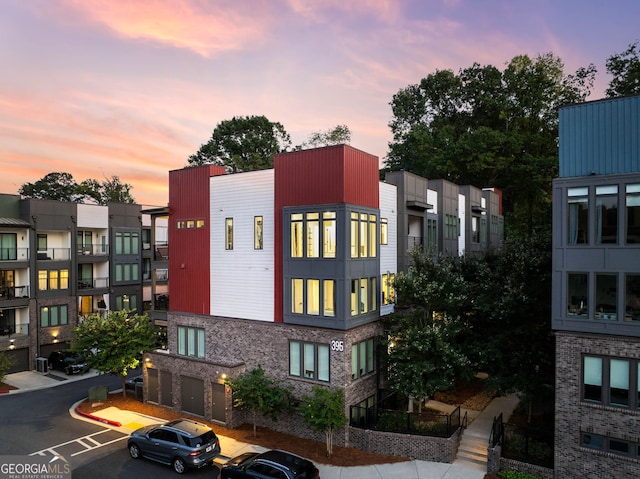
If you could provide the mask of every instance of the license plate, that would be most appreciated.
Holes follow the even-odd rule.
[[[210,446],[206,447],[205,452],[207,452],[207,453],[213,450],[213,446],[211,444]]]

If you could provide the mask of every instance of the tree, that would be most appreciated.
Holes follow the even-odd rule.
[[[332,390],[322,387],[314,385],[312,389],[313,395],[304,397],[302,409],[302,414],[305,421],[315,433],[323,432],[325,434],[327,453],[329,457],[332,455],[333,442],[333,435],[335,430],[347,424],[348,420],[344,412],[344,393],[342,389]]]
[[[351,138],[351,131],[347,125],[342,124],[335,127],[324,132],[318,131],[311,133],[307,141],[295,147],[294,150],[300,150],[304,148],[313,148],[333,145],[346,144],[350,144]]]
[[[35,199],[63,201],[70,202],[76,201],[77,185],[73,177],[70,173],[57,172],[53,172],[46,175],[34,183],[26,183],[21,186],[18,192],[22,196]]]
[[[88,366],[101,372],[121,376],[123,396],[126,396],[125,379],[129,370],[138,367],[143,354],[153,349],[155,338],[150,320],[146,315],[137,315],[125,310],[110,311],[107,316],[96,314],[85,317],[82,321],[74,330],[74,337],[72,341],[72,350],[81,353],[86,357]]]
[[[273,155],[287,150],[291,144],[290,137],[281,123],[269,121],[265,116],[250,116],[246,117],[234,117],[230,120],[221,121],[214,129],[211,138],[207,143],[202,145],[196,154],[190,156],[187,163],[191,166],[198,166],[206,164],[212,164],[225,167],[229,172],[240,172],[273,168]]]
[[[615,77],[610,82],[606,92],[607,97],[612,97],[640,94],[640,43],[637,41],[629,46],[623,53],[611,55],[606,62],[606,71]]]
[[[561,105],[584,101],[589,94],[596,71],[593,65],[578,70],[575,74],[565,76],[561,60],[549,53],[532,59],[525,55],[514,57],[503,71],[491,65],[482,66],[476,63],[456,74],[449,70],[437,71],[422,79],[420,83],[401,89],[391,100],[393,116],[390,126],[393,134],[385,164],[387,170],[405,170],[427,178],[443,178],[458,184],[469,184],[503,189],[505,215],[510,232],[528,236],[539,227],[550,228],[550,196],[552,179],[556,177],[558,168],[557,145],[558,130],[557,111]]]
[[[24,183],[18,191],[23,196],[28,198],[83,203],[87,201],[94,204],[105,205],[110,202],[126,203],[133,204],[135,200],[130,192],[133,186],[121,182],[118,176],[112,176],[101,181],[94,179],[88,179],[78,184],[70,173],[57,173],[53,172],[46,175],[34,183]]]
[[[398,300],[398,309],[384,321],[388,333],[385,345],[389,387],[407,396],[422,399],[432,397],[435,393],[452,387],[458,378],[471,378],[473,371],[472,364],[463,346],[463,335],[465,328],[462,313],[471,309],[467,287],[461,275],[457,259],[441,256],[437,262],[415,249],[411,252],[412,262],[407,273],[398,273],[395,286]]]
[[[257,427],[256,422],[257,413],[259,412],[275,421],[287,405],[287,399],[288,391],[282,387],[274,380],[266,376],[264,369],[259,366],[252,370],[241,373],[234,378],[226,379],[225,384],[231,388],[233,392],[233,399],[234,407],[243,410],[251,411],[253,419],[253,434],[256,438],[256,431]]]

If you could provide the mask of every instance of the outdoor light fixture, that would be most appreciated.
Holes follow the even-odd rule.
[[[11,350],[15,349],[14,340],[12,339],[11,338],[10,343],[9,349]]]

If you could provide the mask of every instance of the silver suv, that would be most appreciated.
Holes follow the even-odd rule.
[[[211,428],[204,424],[188,419],[178,419],[164,424],[155,424],[143,427],[131,433],[127,445],[131,457],[135,459],[142,457],[172,466],[175,472],[182,474],[188,468],[198,468],[212,463],[214,458],[220,453],[220,445],[217,437]]]

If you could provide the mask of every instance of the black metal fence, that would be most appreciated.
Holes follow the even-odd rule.
[[[554,431],[537,428],[530,426],[520,426],[513,424],[506,423],[504,426],[504,440],[502,450],[503,457],[538,465],[549,468],[553,468],[554,460]]]
[[[409,412],[397,409],[401,405],[394,396],[389,396],[370,407],[350,406],[350,425],[357,428],[417,435],[444,437],[450,437],[461,425],[461,412],[459,406],[449,414],[432,412]]]
[[[489,441],[490,447],[494,448],[498,445],[502,444],[504,436],[504,426],[502,413],[498,416],[494,417]]]

